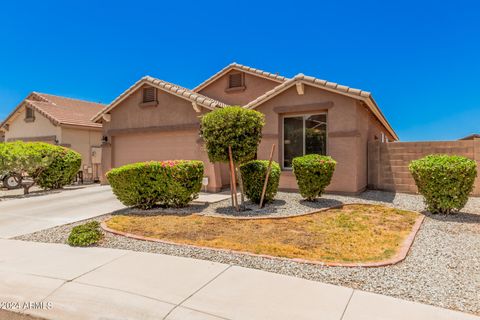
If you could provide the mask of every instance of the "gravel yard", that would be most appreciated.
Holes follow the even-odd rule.
[[[410,253],[405,261],[393,266],[374,268],[361,268],[329,267],[255,257],[240,254],[219,252],[213,250],[189,248],[177,245],[172,245],[136,240],[110,234],[106,234],[99,246],[183,256],[220,262],[265,270],[345,286],[439,306],[480,315],[480,198],[471,198],[466,207],[459,214],[448,216],[426,214],[426,218],[417,236]],[[312,211],[316,209],[344,203],[377,203],[409,210],[422,211],[424,207],[420,196],[374,191],[368,191],[358,196],[325,195],[315,203],[302,202],[297,193],[278,193],[276,202],[264,209],[247,211],[249,216],[275,216],[294,215]],[[33,241],[65,243],[70,230],[75,224],[62,226],[19,237],[17,239]],[[211,215],[234,215],[238,213],[225,207],[230,201],[226,200],[218,203],[207,205],[196,204],[187,209],[182,209],[182,213],[200,212]],[[148,214],[159,214],[168,210],[153,209]],[[111,215],[105,215],[91,220],[103,221]],[[123,215],[128,208],[117,212]]]

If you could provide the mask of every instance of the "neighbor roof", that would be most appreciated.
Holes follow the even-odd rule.
[[[234,62],[224,68],[203,82],[193,89],[194,92],[197,92],[201,90],[227,73],[232,70],[236,70],[240,71],[265,78],[279,83],[285,82],[289,78],[275,74],[271,73],[258,69],[239,64]]]
[[[467,140],[480,139],[480,134],[472,134],[470,135],[469,135],[458,140]]]
[[[33,92],[20,103],[1,124],[0,127],[11,122],[20,112],[24,106],[28,106],[44,116],[57,125],[66,125],[98,128],[102,125],[91,121],[91,117],[106,106],[103,104],[76,99],[74,99],[55,95]]]
[[[110,111],[144,84],[150,85],[159,89],[195,103],[208,109],[212,110],[218,107],[228,106],[224,103],[219,101],[205,96],[188,89],[166,81],[154,78],[149,76],[145,76],[138,81],[119,96],[110,104],[104,109],[95,115],[92,119],[92,121],[97,122],[101,119],[102,115]]]
[[[257,107],[277,95],[298,83],[303,83],[333,92],[341,94],[365,102],[368,107],[377,118],[396,140],[399,140],[397,135],[383,114],[373,98],[370,92],[357,89],[313,77],[302,74],[299,74],[292,78],[286,81],[248,103],[243,107],[252,109]]]

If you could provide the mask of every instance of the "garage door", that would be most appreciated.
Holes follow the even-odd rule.
[[[181,132],[166,132],[149,133],[122,135],[113,137],[112,151],[114,168],[115,167],[131,163],[146,161],[178,160],[182,159],[187,160],[202,160],[202,149],[198,142],[198,132],[192,132],[185,131]]]

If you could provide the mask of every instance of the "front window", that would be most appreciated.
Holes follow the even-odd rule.
[[[289,116],[283,118],[283,168],[291,168],[293,158],[309,154],[317,154],[326,155],[326,150],[327,114],[317,114],[315,115]]]

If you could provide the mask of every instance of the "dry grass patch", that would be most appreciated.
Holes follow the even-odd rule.
[[[315,261],[334,262],[373,262],[385,260],[395,255],[405,239],[410,233],[419,215],[418,213],[377,205],[346,205],[342,208],[323,211],[309,215],[279,219],[233,219],[196,215],[181,216],[173,215],[142,216],[134,215],[126,215],[116,216],[106,221],[106,225],[111,229],[136,235],[177,243],[232,250],[290,258],[297,258]]]

